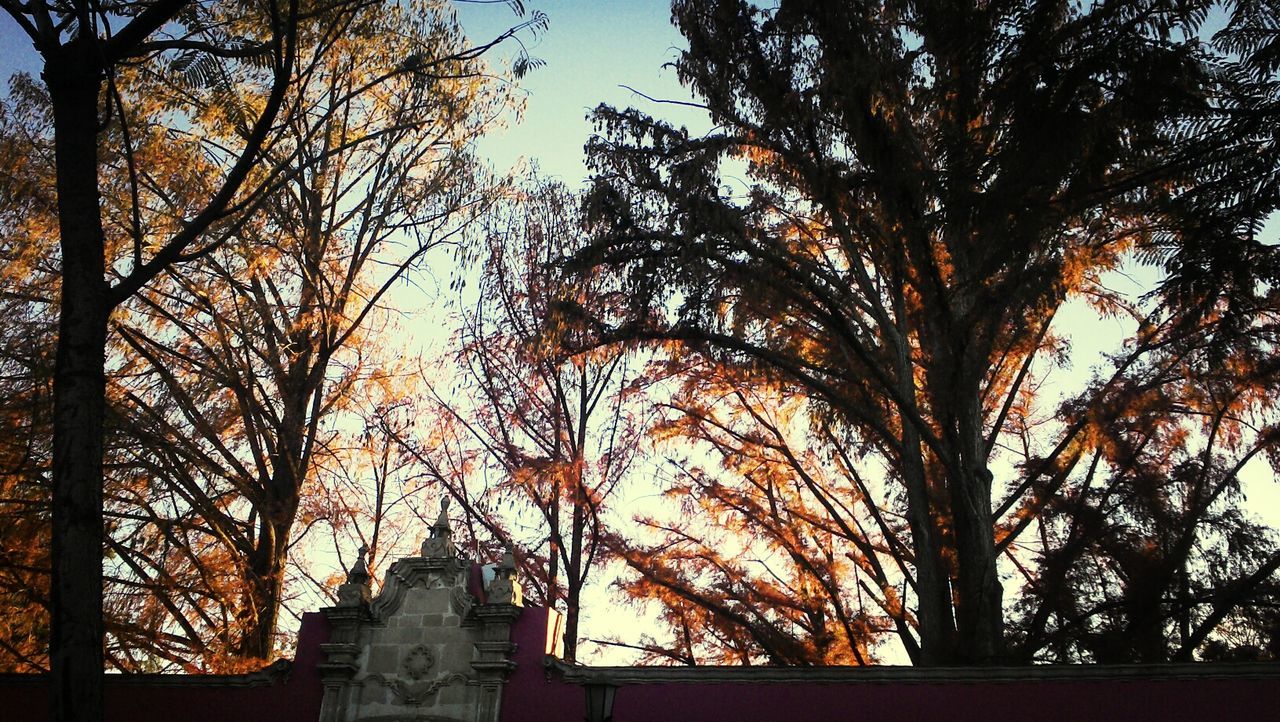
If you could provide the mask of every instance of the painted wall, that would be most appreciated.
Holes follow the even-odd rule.
[[[1020,679],[997,681],[920,681],[934,672],[897,670],[915,681],[868,680],[850,683],[780,682],[664,682],[623,684],[617,691],[613,722],[761,722],[815,720],[892,722],[898,720],[1062,720],[1280,720],[1280,664],[1241,666],[1204,665],[1204,675],[1180,679],[1140,678],[1116,679]],[[127,680],[109,674],[107,693],[107,722],[314,722],[318,717],[322,690],[316,664],[324,658],[319,646],[330,638],[326,620],[318,614],[304,615],[297,655],[287,680],[264,686],[235,686],[236,678],[147,675]],[[547,610],[531,607],[524,610],[512,630],[516,666],[503,693],[503,722],[577,722],[585,718],[585,688],[546,663]],[[0,721],[43,722],[47,719],[47,687],[39,676],[0,675]],[[579,668],[573,674],[595,674],[598,670]]]
[[[277,722],[314,722],[319,716],[322,687],[316,664],[324,657],[319,645],[328,640],[328,623],[319,613],[306,613],[302,619],[295,659],[286,679],[272,684],[242,686],[251,679],[261,679],[258,675],[231,676],[163,675],[106,675],[105,703],[106,722],[254,722],[259,720]],[[0,675],[0,719],[9,722],[48,722],[49,687],[41,675]]]
[[[1157,677],[1114,679],[1020,679],[1001,681],[856,681],[851,683],[777,682],[662,682],[622,685],[616,692],[613,722],[693,721],[702,722],[788,722],[801,720],[868,721],[881,722],[931,720],[963,721],[994,720],[1078,721],[1083,720],[1280,720],[1280,664],[1231,666],[1203,665],[1204,677],[1161,679]],[[544,663],[546,610],[527,608],[514,629],[516,668],[506,688],[503,719],[507,722],[576,722],[585,718],[585,689]],[[948,672],[901,669],[889,671],[911,677],[945,676]],[[995,673],[1016,676],[1024,671],[1004,670]]]

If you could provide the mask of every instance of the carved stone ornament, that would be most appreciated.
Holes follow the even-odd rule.
[[[348,572],[346,582],[340,585],[337,591],[338,600],[336,607],[357,607],[370,601],[371,592],[370,585],[370,576],[366,561],[367,547],[362,545],[358,551],[357,558]]]
[[[453,613],[464,619],[466,618],[475,602],[475,597],[468,593],[460,586],[456,586],[452,591],[450,595],[450,608]]]
[[[369,596],[367,587],[356,584],[346,583],[339,586],[337,593],[338,600],[336,606],[341,607],[357,607],[363,602],[367,602]]]
[[[439,514],[436,522],[432,525],[429,536],[423,543],[421,547],[421,556],[425,558],[442,558],[453,557],[457,554],[452,542],[452,532],[447,513],[450,502],[450,498],[446,496],[442,500]]]
[[[406,705],[421,706],[430,700],[444,687],[456,684],[465,684],[469,681],[466,675],[456,673],[445,673],[431,681],[409,682],[398,678],[380,674],[369,675],[366,680],[381,684],[390,690],[399,702]]]
[[[416,681],[420,680],[425,677],[427,673],[434,664],[435,660],[432,651],[424,645],[417,645],[405,657],[401,665],[408,677]]]
[[[361,585],[367,585],[370,580],[370,574],[367,567],[366,557],[368,550],[367,545],[361,545],[358,550],[356,560],[348,572],[347,583]]]
[[[513,547],[508,543],[501,561],[495,570],[495,578],[491,581],[486,590],[487,601],[491,604],[504,604],[516,606],[523,606],[522,588],[516,577],[516,569]]]

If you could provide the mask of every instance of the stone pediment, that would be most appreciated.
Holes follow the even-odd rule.
[[[486,591],[489,603],[480,605],[468,589],[472,563],[459,555],[453,544],[445,507],[422,548],[424,555],[399,559],[387,569],[381,594],[370,600],[369,577],[361,554],[339,591],[339,605],[323,610],[332,628],[329,642],[321,646],[328,658],[319,665],[326,685],[321,718],[325,722],[389,722],[401,720],[453,722],[497,722],[503,685],[512,667],[510,627],[521,611],[519,586],[510,552],[504,556],[497,575]]]
[[[453,611],[463,617],[473,602],[473,598],[466,590],[470,565],[469,561],[457,557],[431,558],[411,557],[398,560],[388,569],[381,594],[370,603],[369,610],[375,622],[384,624],[399,612],[407,595],[414,589],[449,589]]]

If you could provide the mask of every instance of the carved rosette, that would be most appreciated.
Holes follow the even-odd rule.
[[[424,645],[418,645],[406,654],[402,664],[405,673],[413,680],[421,680],[434,664],[435,660],[432,651]]]

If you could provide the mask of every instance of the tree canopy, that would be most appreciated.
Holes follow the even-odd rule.
[[[1027,583],[1085,541],[1049,534],[1051,508],[1091,503],[1095,472],[1121,485],[1138,460],[1118,454],[1116,437],[1129,425],[1156,424],[1134,442],[1144,454],[1158,441],[1163,472],[1143,460],[1143,473],[1161,476],[1160,502],[1182,507],[1175,555],[1130,548],[1161,571],[1142,585],[1147,605],[1166,605],[1198,619],[1215,616],[1208,599],[1247,584],[1242,578],[1172,602],[1165,590],[1190,549],[1216,532],[1208,512],[1237,481],[1235,460],[1270,448],[1275,252],[1255,236],[1276,202],[1273,166],[1261,174],[1256,157],[1275,131],[1241,121],[1268,91],[1246,67],[1259,58],[1221,52],[1199,36],[1210,6],[1155,2],[1053,3],[783,2],[769,9],[734,0],[687,0],[673,4],[673,18],[690,45],[675,64],[681,78],[703,103],[716,130],[699,137],[633,110],[599,109],[590,152],[598,174],[591,204],[601,238],[585,261],[623,269],[633,304],[630,322],[606,331],[606,338],[674,339],[761,382],[793,387],[807,399],[812,432],[857,466],[873,460],[894,483],[881,514],[895,518],[865,531],[842,530],[897,560],[913,609],[903,645],[919,663],[993,662],[1040,649],[1011,650],[1002,555],[1029,567]],[[1029,426],[1053,407],[1034,390],[1059,343],[1051,328],[1056,312],[1073,299],[1085,299],[1103,314],[1133,316],[1136,329],[1105,376],[1059,406],[1055,422]],[[1164,276],[1137,300],[1108,289],[1108,274],[1134,265],[1155,266]],[[1211,363],[1230,365],[1231,411],[1202,385]],[[1275,568],[1275,545],[1264,542],[1259,564],[1242,573],[1267,578]],[[1197,467],[1190,489],[1170,490],[1166,472]],[[1235,32],[1255,21],[1258,6],[1246,5],[1231,20]],[[1104,623],[1085,612],[1081,635]],[[1221,436],[1220,422],[1238,425],[1229,441]]]
[[[0,118],[0,665],[53,673],[58,720],[100,717],[101,669],[231,671],[256,667],[277,653],[283,616],[331,596],[352,553],[371,569],[414,545],[441,497],[456,501],[459,540],[480,556],[513,547],[533,602],[565,608],[565,657],[580,660],[581,622],[604,597],[656,611],[661,630],[595,641],[638,651],[643,662],[686,664],[862,665],[896,661],[935,665],[1272,659],[1280,653],[1280,537],[1245,504],[1246,479],[1280,469],[1276,212],[1280,202],[1280,14],[1269,0],[960,1],[675,0],[671,18],[688,43],[672,66],[711,128],[697,133],[633,108],[598,107],[586,149],[594,174],[583,193],[536,176],[509,178],[489,170],[478,137],[514,114],[520,75],[540,64],[521,46],[504,71],[483,57],[498,44],[548,24],[540,12],[484,43],[468,40],[446,0],[315,4],[304,0],[0,3],[44,61],[42,78],[16,77]],[[410,315],[400,304],[412,285],[445,277],[456,314]],[[401,356],[418,332],[441,338],[430,359]]]

